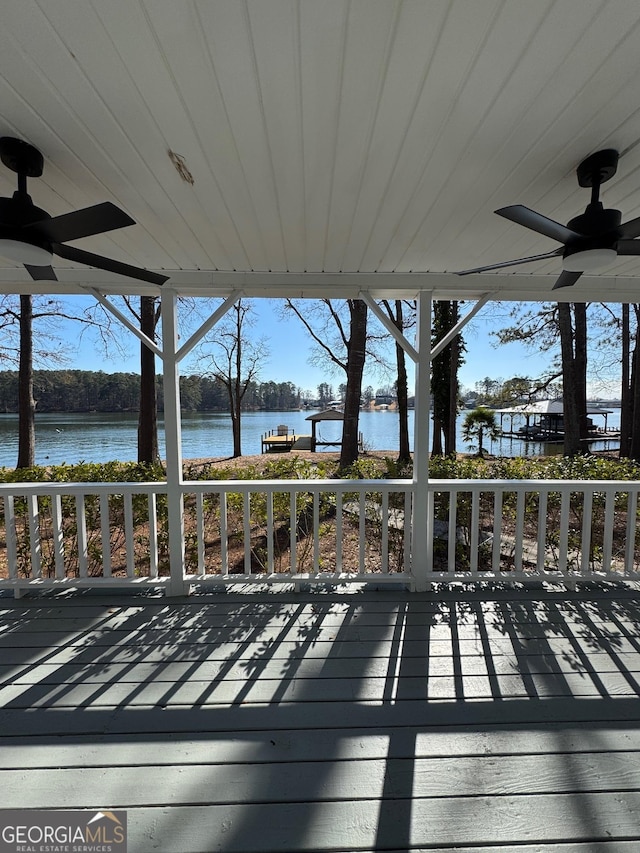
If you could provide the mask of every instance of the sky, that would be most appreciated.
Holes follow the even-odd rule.
[[[312,347],[308,334],[298,319],[290,315],[284,317],[277,300],[253,300],[256,316],[253,330],[256,335],[266,339],[270,355],[265,360],[259,377],[260,381],[291,382],[302,389],[316,393],[319,383],[327,382],[337,388],[344,380],[343,372],[329,373],[327,367],[312,363]],[[544,353],[517,343],[497,346],[495,333],[509,322],[507,305],[487,303],[463,331],[467,352],[459,375],[461,386],[473,390],[476,383],[487,377],[494,379],[506,379],[518,376],[538,377],[549,367],[553,358],[553,352]],[[113,372],[139,372],[139,345],[136,338],[126,330],[122,330],[121,338],[125,349],[125,354],[113,352],[106,358],[94,334],[85,333],[80,337],[77,324],[67,323],[64,328],[69,368]],[[375,389],[394,383],[395,375],[370,368],[365,369],[364,387],[370,385]],[[589,388],[589,395],[618,396],[617,382],[600,380],[591,376]],[[69,297],[64,304],[79,309],[95,302],[91,297]],[[196,372],[193,359],[186,358],[180,369],[183,374]],[[390,363],[394,363],[395,356],[391,345],[389,349]],[[378,321],[372,317],[372,323],[378,325]]]

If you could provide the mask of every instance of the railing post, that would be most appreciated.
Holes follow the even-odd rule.
[[[411,571],[413,578],[413,587],[415,591],[427,591],[430,585],[429,578],[433,564],[433,546],[432,515],[429,511],[428,486],[429,435],[430,411],[430,364],[432,291],[421,291],[418,296],[418,312],[417,347],[419,358],[416,366],[415,389],[413,482],[413,506],[411,532]]]
[[[164,410],[165,432],[168,518],[169,559],[170,563],[170,581],[167,595],[175,596],[184,595],[186,591],[184,577],[185,568],[183,478],[182,464],[181,426],[178,358],[177,353],[178,334],[177,329],[177,294],[166,286],[162,291],[161,303],[162,315]]]

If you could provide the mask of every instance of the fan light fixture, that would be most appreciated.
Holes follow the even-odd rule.
[[[564,270],[571,272],[599,272],[614,262],[617,257],[617,253],[615,249],[611,248],[591,248],[569,254],[563,258],[562,265]]]
[[[30,243],[12,239],[0,238],[0,256],[4,257],[17,263],[38,267],[50,265],[53,259],[52,253],[41,247]]]

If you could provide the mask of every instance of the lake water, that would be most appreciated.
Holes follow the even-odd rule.
[[[137,458],[137,414],[40,414],[36,416],[36,463],[40,465],[86,462],[129,461]],[[231,421],[229,415],[214,413],[190,413],[182,416],[182,445],[184,458],[219,457],[229,456],[232,451]],[[310,425],[306,419],[310,412],[283,412],[249,412],[242,415],[242,452],[246,455],[260,454],[261,450],[261,436],[283,423],[297,434],[311,434]],[[390,411],[365,411],[360,414],[360,427],[366,449],[398,451],[398,415]],[[546,444],[503,438],[486,445],[492,454],[511,457],[562,452],[562,444]],[[0,414],[0,466],[14,467],[17,460],[17,414]],[[324,441],[340,441],[341,422],[319,423],[318,439]],[[458,420],[458,451],[471,452],[460,436],[464,412]],[[619,427],[620,412],[616,409],[608,418],[609,428]],[[165,457],[163,421],[159,420],[160,454]],[[411,446],[413,446],[413,412],[410,412],[409,426]],[[593,449],[603,449],[606,445],[600,441]],[[603,418],[595,418],[596,425],[603,425]]]

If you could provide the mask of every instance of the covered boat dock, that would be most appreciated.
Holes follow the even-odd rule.
[[[496,410],[495,414],[499,416],[501,436],[514,437],[522,440],[545,441],[561,441],[564,437],[564,409],[562,400],[543,400]],[[615,430],[609,430],[607,424],[608,415],[613,412],[609,409],[589,406],[587,410],[590,437],[594,440],[619,437],[619,432]],[[604,423],[602,427],[598,427],[592,419],[596,416],[604,417]],[[514,427],[515,418],[524,419],[524,426]],[[509,418],[509,427],[504,429],[504,418]]]

